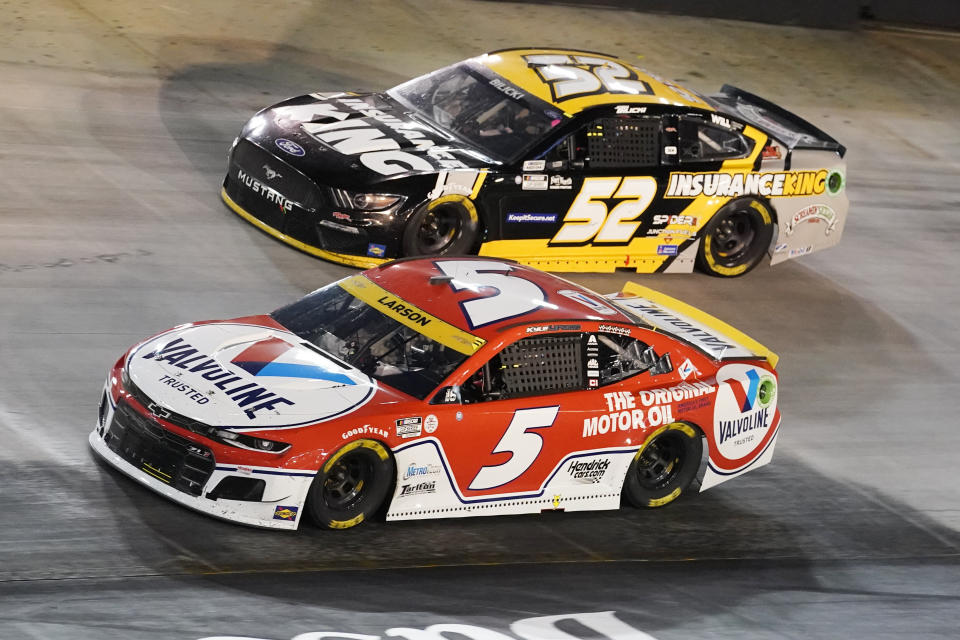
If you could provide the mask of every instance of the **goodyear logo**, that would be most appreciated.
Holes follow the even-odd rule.
[[[827,170],[810,171],[752,173],[689,173],[675,172],[671,174],[665,198],[687,198],[701,196],[737,197],[747,194],[769,196],[806,196],[823,194],[826,188]]]

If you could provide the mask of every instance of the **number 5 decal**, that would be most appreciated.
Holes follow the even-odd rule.
[[[656,179],[649,177],[609,177],[585,178],[581,189],[564,218],[564,224],[553,238],[550,244],[565,243],[628,243],[633,237],[641,222],[636,219],[650,206],[657,192]],[[602,200],[611,198],[623,199],[608,212],[607,206]]]
[[[507,275],[514,268],[507,264],[493,261],[469,260],[433,262],[444,274],[453,278],[449,283],[452,289],[457,292],[466,289],[479,293],[482,288],[493,289],[492,295],[487,295],[460,302],[461,307],[470,325],[474,329],[491,323],[529,313],[545,304],[545,293],[535,284],[525,278]]]
[[[481,490],[490,489],[504,485],[520,477],[536,459],[542,448],[543,440],[541,435],[530,430],[551,427],[558,413],[559,406],[516,410],[509,427],[491,453],[512,453],[511,459],[500,465],[482,467],[468,488],[472,490]]]

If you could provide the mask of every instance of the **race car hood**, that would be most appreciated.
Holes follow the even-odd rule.
[[[377,390],[376,381],[289,332],[246,322],[241,320],[182,326],[155,337],[131,350],[126,360],[126,373],[137,389],[127,390],[161,418],[167,411],[216,427],[237,430],[259,430],[303,426],[328,421],[352,413],[370,400]]]
[[[339,187],[360,187],[411,174],[436,172],[440,170],[485,167],[495,162],[478,149],[444,132],[436,125],[416,115],[386,94],[312,94],[291,99],[263,110],[248,122],[241,135],[309,176],[316,176],[322,184]]]

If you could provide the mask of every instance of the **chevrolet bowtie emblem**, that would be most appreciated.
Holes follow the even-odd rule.
[[[170,412],[164,408],[160,406],[155,403],[150,403],[148,407],[149,410],[154,416],[166,419],[170,416]]]

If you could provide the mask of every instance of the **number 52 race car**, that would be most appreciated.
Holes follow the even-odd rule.
[[[268,315],[188,324],[166,331],[130,348],[109,371],[90,445],[99,456],[127,475],[180,504],[220,518],[255,526],[296,529],[305,515],[323,527],[348,528],[384,511],[388,520],[611,509],[625,501],[639,507],[660,507],[678,498],[698,477],[701,491],[770,462],[778,433],[776,356],[754,340],[706,314],[660,293],[633,284],[606,297],[518,263],[470,257],[395,261],[330,284]]]
[[[382,93],[316,93],[290,99],[259,112],[247,123],[231,149],[221,197],[233,211],[268,233],[308,253],[349,265],[370,267],[400,256],[465,254],[506,257],[546,270],[609,272],[624,266],[641,272],[702,270],[720,276],[741,276],[767,255],[776,263],[837,244],[846,218],[844,147],[809,122],[759,97],[727,85],[716,95],[704,97],[604,54],[552,49],[512,49],[485,54],[419,77]]]

